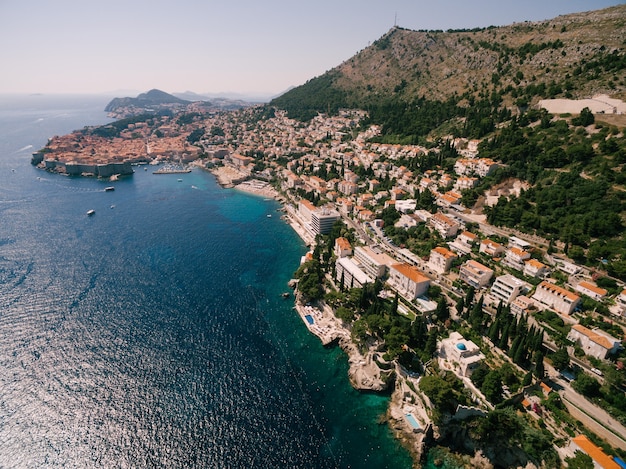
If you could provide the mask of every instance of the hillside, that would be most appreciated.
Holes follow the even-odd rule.
[[[626,32],[626,4],[602,10],[562,16],[547,21],[518,23],[508,26],[456,31],[413,31],[397,27],[342,64],[273,100],[271,104],[289,111],[292,117],[306,119],[318,112],[333,112],[342,107],[372,108],[390,102],[410,103],[420,98],[438,102],[453,100],[454,104],[465,107],[477,100],[497,97],[502,106],[535,104],[539,99],[558,97],[587,97],[601,92],[617,98],[626,98],[626,56],[624,51]]]

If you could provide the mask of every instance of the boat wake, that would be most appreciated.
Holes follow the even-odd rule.
[[[26,145],[15,152],[15,153],[19,153],[24,151],[29,150],[33,148],[33,145]]]

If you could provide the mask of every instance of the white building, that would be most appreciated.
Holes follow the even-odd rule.
[[[429,267],[436,272],[440,274],[444,274],[450,269],[454,260],[457,259],[457,255],[453,252],[443,247],[437,247],[432,249],[430,255],[428,263]]]
[[[598,359],[605,359],[607,355],[616,353],[621,347],[621,342],[617,339],[605,332],[599,329],[595,329],[591,330],[579,324],[575,324],[566,338],[579,344],[587,356],[592,356]]]
[[[405,200],[396,200],[395,207],[395,208],[398,212],[405,213],[411,212],[415,211],[416,207],[417,204],[415,199],[407,199]]]
[[[511,247],[505,251],[505,256],[503,260],[504,264],[516,270],[521,271],[525,268],[525,261],[529,260],[531,256],[530,253],[519,248],[514,246],[515,247]]]
[[[369,276],[373,278],[379,278],[384,276],[389,266],[396,263],[396,261],[388,255],[383,253],[378,249],[374,249],[367,246],[357,246],[354,250],[354,259]]]
[[[531,285],[519,279],[512,275],[508,274],[497,277],[491,288],[490,292],[497,302],[501,301],[506,305],[510,304],[516,297],[531,290]]]
[[[609,292],[605,289],[601,288],[590,282],[582,280],[584,281],[579,282],[575,290],[597,301],[602,300]]]
[[[524,295],[518,295],[510,304],[510,311],[512,315],[519,316],[522,314],[528,314],[532,311],[537,309],[533,300],[529,298]]]
[[[509,237],[509,247],[515,247],[524,251],[531,251],[532,249],[532,245],[524,240],[514,236]]]
[[[343,285],[345,289],[356,288],[361,288],[366,284],[374,281],[371,277],[361,270],[359,265],[351,258],[343,257],[336,260],[336,278],[337,282],[341,282],[343,278]]]
[[[565,289],[546,281],[539,284],[532,298],[548,308],[562,314],[570,315],[580,303],[581,301],[579,296]]]
[[[485,239],[481,241],[479,248],[479,252],[487,255],[492,257],[496,257],[505,252],[505,247],[498,243],[490,239]]]
[[[322,208],[315,211],[311,214],[311,229],[314,234],[326,234],[330,232],[334,224],[337,220],[341,219],[341,215],[337,211],[326,208]]]
[[[443,368],[450,368],[458,375],[462,377],[470,377],[474,369],[477,368],[485,357],[476,344],[469,340],[464,339],[462,335],[457,332],[452,332],[448,339],[442,339],[439,351],[439,359],[445,363]]]
[[[438,231],[443,238],[455,236],[459,229],[459,224],[453,220],[449,217],[439,212],[438,212],[429,219],[429,223],[434,229]]]
[[[390,266],[389,273],[389,284],[407,299],[413,300],[420,296],[424,295],[428,290],[430,284],[430,280],[420,272],[417,268],[405,263],[398,263]]]
[[[348,239],[344,237],[338,237],[335,241],[334,254],[339,258],[351,256],[353,254],[352,247]]]
[[[456,237],[454,241],[448,244],[450,249],[458,254],[462,255],[466,255],[472,253],[472,248],[475,244],[478,239],[478,236],[468,231],[464,231]]]
[[[493,275],[493,270],[473,260],[469,260],[460,267],[459,276],[460,280],[478,289],[487,285]]]
[[[546,265],[539,261],[535,259],[529,259],[525,261],[524,266],[523,274],[530,277],[537,278],[545,278],[550,273],[550,269]]]

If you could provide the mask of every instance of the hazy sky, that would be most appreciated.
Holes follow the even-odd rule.
[[[199,93],[234,92],[257,95],[277,94],[323,73],[349,58],[391,29],[397,17],[397,25],[409,29],[440,29],[481,27],[547,19],[563,14],[593,10],[624,3],[626,0],[313,0],[305,1],[289,0],[99,0],[0,0],[0,93],[39,93],[146,91],[154,87],[169,92],[193,91]]]

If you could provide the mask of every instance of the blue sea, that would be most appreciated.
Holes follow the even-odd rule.
[[[152,175],[153,167],[136,166],[135,174],[112,183],[89,178],[70,178],[41,171],[30,165],[30,154],[44,145],[49,137],[109,121],[103,110],[110,96],[0,96],[0,468],[145,468],[411,468],[410,457],[379,419],[386,412],[389,396],[354,392],[347,379],[347,357],[339,348],[325,348],[308,331],[293,308],[293,300],[280,297],[306,248],[291,228],[280,219],[276,202],[218,186],[211,174],[198,170],[182,175]]]

